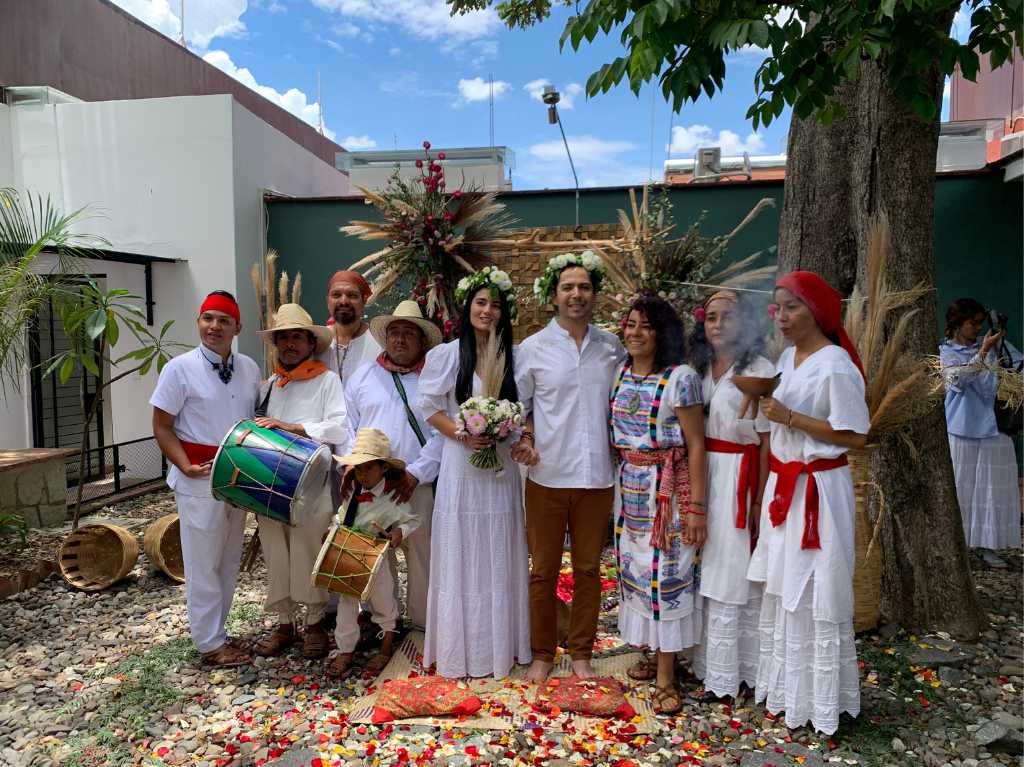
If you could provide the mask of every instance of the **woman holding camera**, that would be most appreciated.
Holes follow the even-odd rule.
[[[1008,356],[1014,364],[1020,361],[1021,354],[1004,340],[1005,331],[994,326],[979,340],[987,319],[984,307],[973,298],[961,298],[952,303],[946,313],[946,339],[940,346],[940,356],[946,388],[945,407],[951,454],[967,546],[988,549],[1019,548],[1021,544],[1021,505],[1017,463],[1012,439],[998,430],[995,409],[998,380],[996,372],[1000,355]],[[989,554],[985,561],[998,566],[1002,561]]]

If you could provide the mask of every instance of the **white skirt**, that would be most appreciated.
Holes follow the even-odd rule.
[[[827,735],[833,734],[838,727],[840,713],[846,712],[855,717],[860,713],[859,673],[852,620],[836,623],[814,620],[812,610],[813,588],[805,588],[796,610],[791,612],[783,609],[780,597],[764,594],[760,622],[760,658],[756,682],[756,701],[764,703],[773,715],[785,710],[785,723],[788,728],[796,728],[810,722],[815,729]]]
[[[996,436],[980,439],[965,438],[950,434],[949,442],[965,536],[968,546],[990,549],[1021,548],[1021,502],[1017,463],[1013,443],[1010,437],[1001,433]]]
[[[703,633],[702,641],[696,649],[693,667],[695,675],[704,681],[704,688],[719,697],[730,696],[734,698],[738,695],[740,684],[745,682],[750,689],[755,686],[759,662],[760,630],[759,622],[762,605],[762,584],[752,583],[750,587],[750,597],[745,605],[728,604],[704,597]]]
[[[633,646],[661,652],[681,652],[697,645],[700,640],[702,629],[702,611],[700,607],[701,596],[695,595],[694,609],[682,618],[657,620],[636,610],[626,600],[620,601],[618,623],[619,633],[624,642]]]

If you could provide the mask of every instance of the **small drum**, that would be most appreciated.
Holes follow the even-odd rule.
[[[327,446],[285,431],[260,427],[250,420],[241,420],[231,429],[222,442],[214,459],[211,474],[211,491],[215,499],[289,525],[297,524],[296,513],[301,500],[311,500],[322,492],[332,464],[331,450]]]
[[[359,598],[362,602],[368,600],[372,584],[379,570],[386,565],[388,541],[335,523],[330,530],[314,566],[311,579],[315,587]]]

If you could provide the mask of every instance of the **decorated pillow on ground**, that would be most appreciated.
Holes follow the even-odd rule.
[[[569,711],[586,716],[631,719],[636,713],[625,697],[621,683],[612,677],[600,677],[588,679],[568,678],[549,678],[545,685],[539,686],[535,694],[533,704],[536,710],[549,715],[556,715],[563,711]]]
[[[434,676],[426,676],[385,681],[377,697],[372,717],[372,723],[382,723],[394,720],[424,716],[471,715],[480,709],[482,702],[465,684],[455,680]]]

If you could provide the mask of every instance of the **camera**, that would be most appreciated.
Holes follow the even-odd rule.
[[[993,332],[1003,332],[1006,330],[1008,322],[1008,314],[998,312],[997,310],[992,309],[987,312],[987,318]]]

